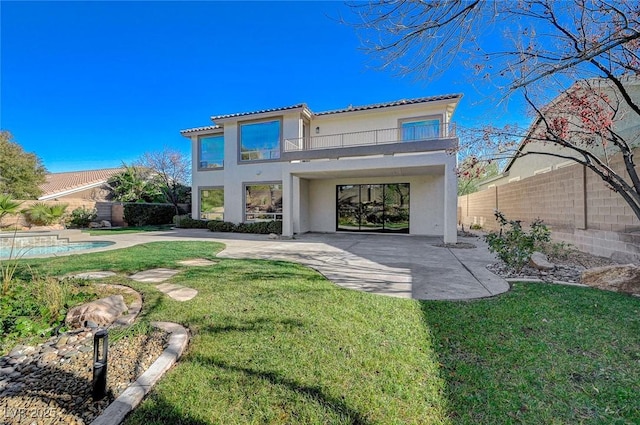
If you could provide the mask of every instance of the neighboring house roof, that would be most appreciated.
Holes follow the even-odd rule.
[[[542,118],[538,116],[533,121],[527,130],[526,135],[522,138],[516,151],[509,160],[501,174],[508,173],[511,168],[516,161],[521,158],[519,154],[525,146],[525,142],[534,131],[535,131],[542,121]],[[568,89],[561,93],[548,104],[543,107],[542,110],[544,112],[550,109],[560,102],[566,95],[568,91],[577,88],[584,87],[585,84],[594,84],[600,82],[611,83],[606,79],[592,78],[594,79],[580,80],[571,85]],[[640,77],[632,76],[625,76],[620,79],[625,87],[640,85]],[[503,176],[498,176],[481,183],[486,183],[497,179]],[[602,90],[612,90],[612,87],[603,86]]]
[[[42,200],[53,199],[57,197],[66,196],[73,193],[100,186],[108,181],[108,179],[124,170],[123,168],[110,168],[108,169],[90,170],[59,173],[50,173],[46,175],[46,182],[40,186],[44,193],[37,199]]]
[[[459,94],[451,94],[409,99],[403,99],[389,102],[372,104],[359,106],[350,106],[346,108],[319,112],[315,113],[310,110],[305,103],[298,104],[282,107],[248,112],[211,116],[212,121],[241,117],[267,113],[284,111],[301,108],[305,109],[313,116],[318,116],[369,110],[391,107],[448,100],[460,99],[464,95]],[[201,127],[181,130],[181,134],[184,135],[201,131],[211,130],[221,128],[218,124],[213,126]]]

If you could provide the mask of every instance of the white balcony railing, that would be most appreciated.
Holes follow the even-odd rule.
[[[325,135],[311,136],[293,139],[285,139],[284,144],[284,151],[289,152],[341,148],[347,147],[379,145],[392,143],[411,142],[449,138],[455,137],[455,125],[452,123],[440,123],[438,124],[400,128],[377,129],[365,131]]]

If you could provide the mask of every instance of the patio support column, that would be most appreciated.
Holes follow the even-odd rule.
[[[457,178],[455,170],[456,164],[456,155],[450,155],[451,160],[446,162],[444,172],[444,243],[457,243]]]
[[[282,236],[287,237],[293,237],[293,223],[294,211],[293,192],[294,194],[293,183],[294,176],[287,170],[283,171],[282,186],[283,218],[282,216]]]

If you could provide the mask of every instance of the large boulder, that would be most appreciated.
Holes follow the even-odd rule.
[[[549,261],[547,256],[540,252],[535,251],[531,256],[529,262],[529,266],[536,269],[544,271],[551,270],[555,269],[555,265]]]
[[[72,308],[68,311],[65,322],[70,328],[80,328],[85,327],[87,322],[92,322],[100,326],[107,326],[113,323],[121,315],[127,311],[127,307],[125,303],[122,295],[113,295]]]
[[[631,264],[625,265],[616,265],[600,267],[589,269],[583,272],[581,278],[581,283],[594,287],[602,289],[632,294],[640,294],[640,267]]]

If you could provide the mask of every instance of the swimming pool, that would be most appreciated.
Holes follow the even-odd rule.
[[[11,247],[0,247],[0,259],[32,257],[36,256],[49,255],[72,252],[105,247],[114,244],[114,242],[100,241],[94,241],[92,242],[77,242],[59,243],[54,245],[44,246],[15,247],[11,253]]]

